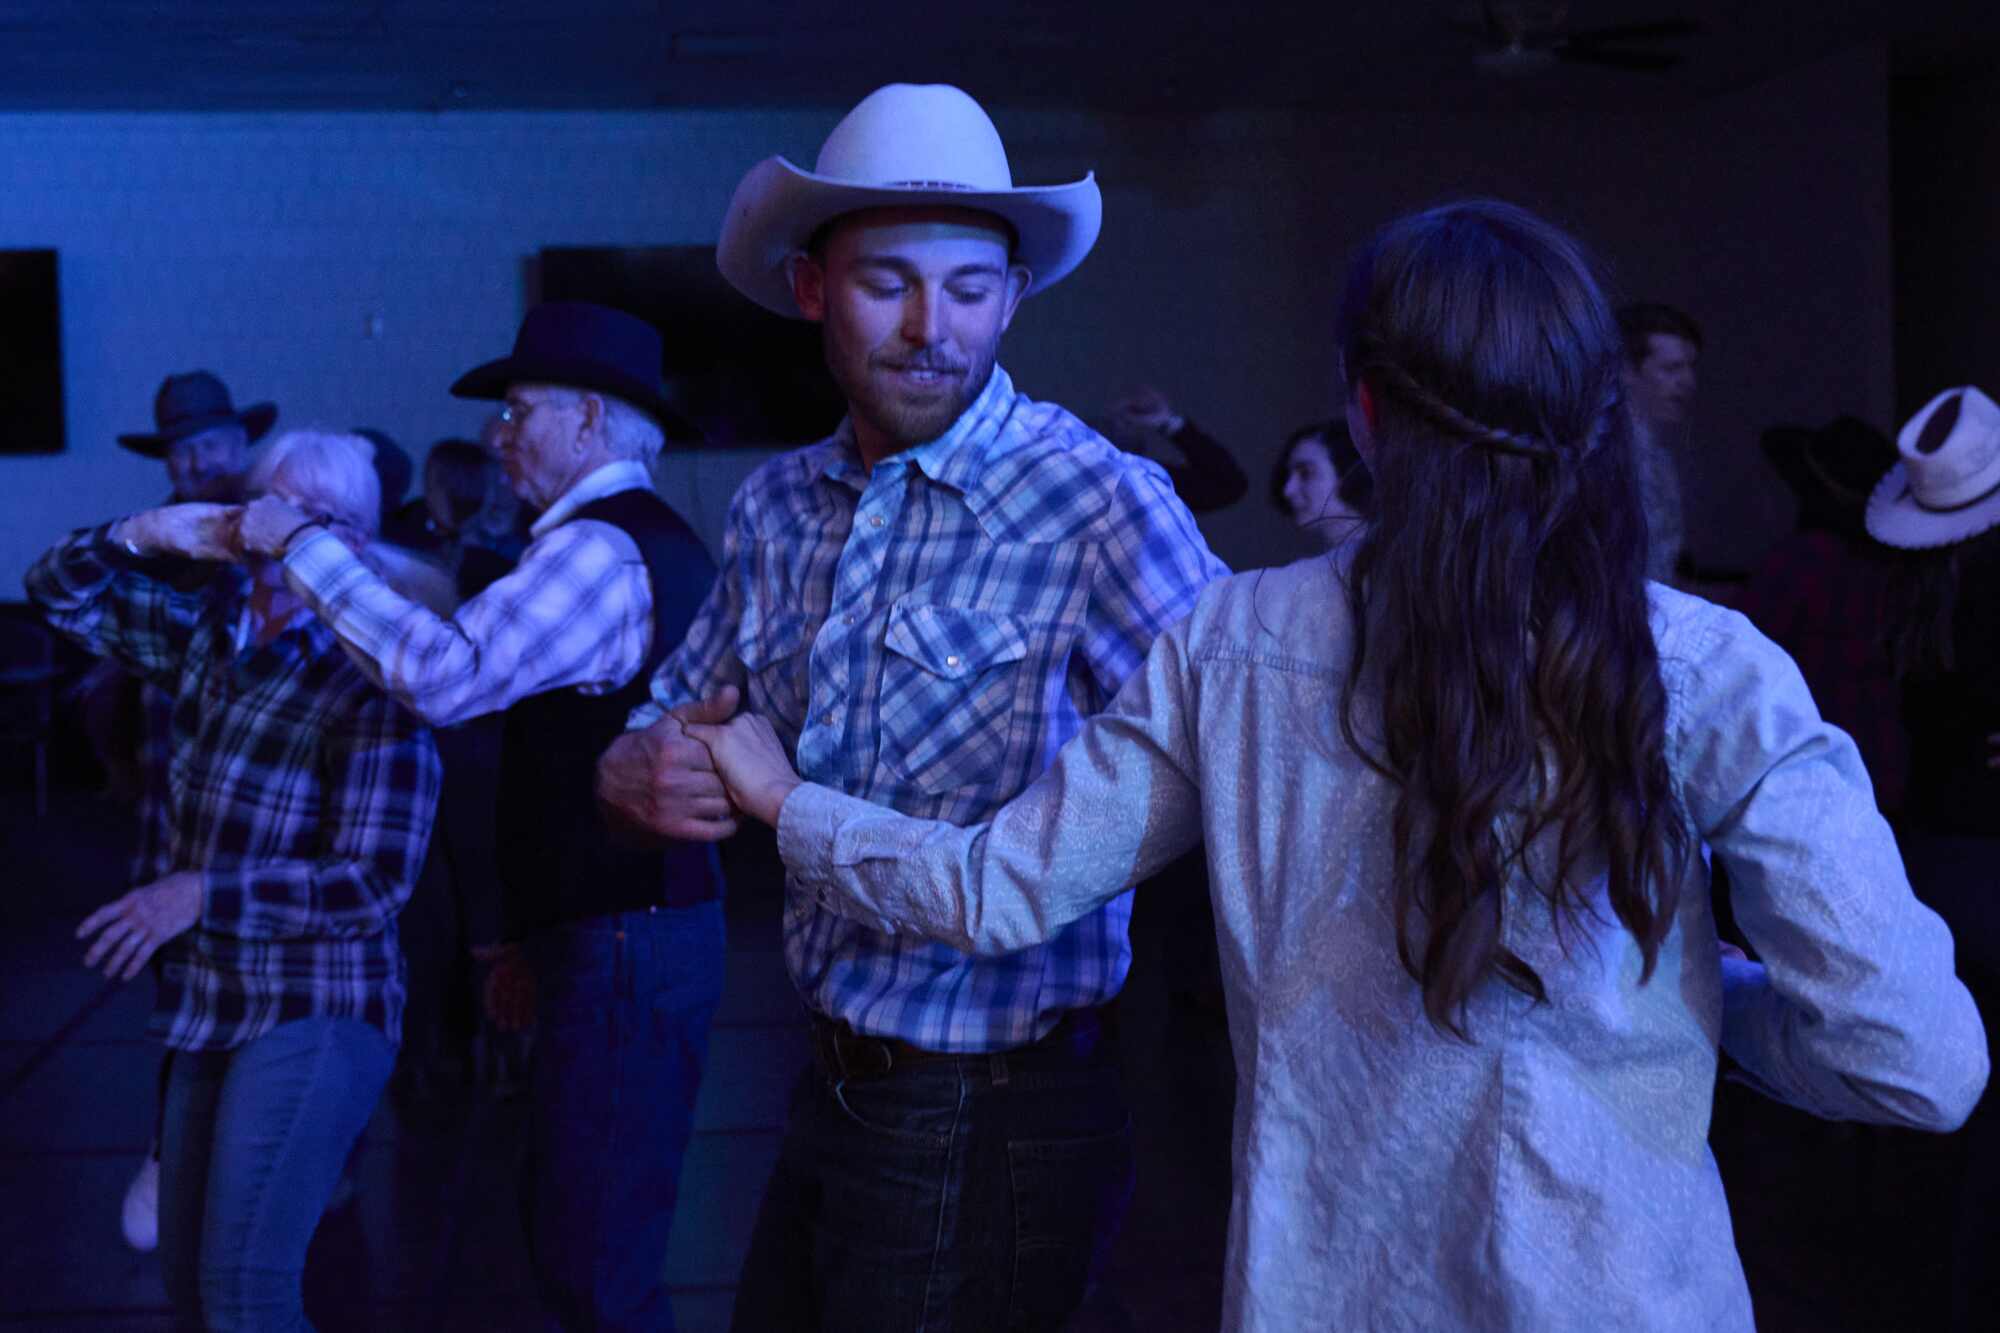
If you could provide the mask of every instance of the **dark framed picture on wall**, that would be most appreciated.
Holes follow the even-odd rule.
[[[0,454],[44,454],[60,452],[66,447],[57,251],[53,249],[0,249]]]

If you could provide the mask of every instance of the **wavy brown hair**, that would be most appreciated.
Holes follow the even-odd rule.
[[[1646,530],[1634,473],[1628,417],[1620,396],[1621,336],[1587,256],[1572,238],[1526,211],[1499,202],[1473,200],[1395,221],[1366,246],[1351,270],[1341,312],[1341,348],[1351,388],[1372,400],[1374,497],[1348,582],[1357,645],[1342,700],[1342,730],[1357,753],[1399,787],[1392,827],[1398,949],[1434,1024],[1468,1041],[1467,1000],[1491,976],[1543,1001],[1543,979],[1504,943],[1505,884],[1521,875],[1548,901],[1560,938],[1594,910],[1594,883],[1605,876],[1609,908],[1639,942],[1646,981],[1675,918],[1690,838],[1663,752],[1667,706],[1645,589]],[[1355,704],[1363,695],[1380,701],[1379,735],[1361,742]],[[1526,852],[1547,837],[1554,854],[1537,877]]]

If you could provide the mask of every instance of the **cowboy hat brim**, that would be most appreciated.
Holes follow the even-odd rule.
[[[232,422],[243,425],[249,443],[254,443],[269,431],[277,416],[276,404],[266,402],[250,405],[238,411],[188,419],[176,423],[173,429],[164,432],[119,434],[116,438],[118,445],[148,458],[163,459],[174,441]]]
[[[702,434],[663,397],[657,386],[650,386],[599,362],[534,356],[508,357],[485,363],[461,375],[449,391],[456,397],[481,400],[502,400],[511,385],[525,383],[545,384],[602,392],[621,399],[655,420],[668,440],[681,443],[699,442]]]
[[[1867,531],[1877,540],[1889,546],[1907,549],[1927,549],[1958,543],[2000,525],[2000,485],[1969,502],[1949,509],[1927,508],[1919,503],[1911,489],[1905,464],[1898,461],[1879,482],[1869,500],[1865,516]]]
[[[1099,234],[1102,218],[1102,196],[1092,174],[1069,184],[994,191],[966,190],[943,185],[863,186],[805,171],[781,157],[771,157],[754,166],[735,190],[717,247],[717,266],[730,284],[759,305],[788,318],[800,318],[785,265],[823,225],[846,213],[878,207],[957,207],[995,214],[1013,229],[1017,242],[1013,258],[1031,272],[1027,295],[1042,291],[1072,272],[1088,254]]]

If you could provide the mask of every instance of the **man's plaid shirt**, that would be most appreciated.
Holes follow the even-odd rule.
[[[981,395],[941,438],[863,468],[847,423],[830,439],[771,461],[746,480],[731,506],[721,576],[685,640],[654,677],[654,704],[634,713],[634,727],[729,683],[744,687],[747,707],[773,722],[805,778],[916,816],[965,823],[985,819],[1038,775],[1089,714],[1103,709],[1160,632],[1189,613],[1201,588],[1224,573],[1158,465],[1120,452],[1063,408],[1023,398],[997,366]],[[942,1051],[1007,1050],[1044,1036],[1066,1011],[1103,1002],[1118,992],[1129,964],[1129,893],[1067,927],[1046,945],[999,957],[972,957],[942,945],[875,932],[789,891],[783,927],[790,974],[810,1007],[864,1032]]]
[[[168,869],[203,872],[203,909],[196,925],[161,949],[163,982],[151,1029],[175,1049],[222,1049],[240,1046],[285,1021],[310,1016],[361,1018],[398,1040],[405,989],[394,921],[422,868],[442,771],[427,728],[366,680],[322,623],[307,615],[261,647],[246,636],[247,576],[220,579],[197,592],[184,592],[144,575],[144,565],[126,559],[101,528],[79,532],[46,553],[27,574],[27,590],[54,627],[97,655],[109,656],[174,695]]]

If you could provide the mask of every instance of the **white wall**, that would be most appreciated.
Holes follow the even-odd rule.
[[[1022,388],[1089,413],[1126,382],[1149,379],[1239,452],[1257,484],[1249,501],[1204,521],[1218,552],[1240,567],[1289,557],[1292,543],[1262,500],[1263,480],[1284,431],[1331,408],[1330,302],[1345,253],[1397,210],[1469,193],[1504,194],[1573,224],[1613,264],[1626,291],[1688,305],[1712,332],[1698,439],[1696,542],[1712,560],[1740,564],[1781,531],[1789,512],[1754,452],[1756,428],[1779,419],[1821,420],[1842,409],[1884,419],[1891,406],[1885,61],[1865,51],[1673,116],[1531,115],[1502,119],[1434,115],[1109,118],[1050,113],[1000,115],[1021,182],[1063,179],[1095,166],[1107,192],[1101,247],[1073,279],[1024,306],[1003,356]],[[307,115],[0,115],[0,245],[60,248],[70,449],[59,456],[0,458],[0,582],[10,589],[38,550],[68,528],[158,499],[162,470],[114,446],[115,433],[149,427],[152,392],[164,372],[201,366],[222,373],[240,400],[276,399],[283,423],[377,424],[418,454],[434,437],[473,430],[481,411],[445,393],[458,372],[507,348],[522,309],[526,263],[543,244],[711,244],[729,194],[745,166],[774,150],[808,163],[837,112],[651,114]],[[678,458],[665,488],[712,538],[728,491],[750,459]]]

